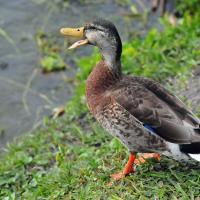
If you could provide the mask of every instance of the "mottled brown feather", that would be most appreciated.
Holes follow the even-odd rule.
[[[200,142],[200,135],[195,132],[192,128],[199,127],[199,121],[197,117],[187,109],[183,103],[175,96],[158,83],[146,78],[126,76],[117,77],[109,70],[104,61],[101,61],[93,70],[87,80],[86,93],[88,106],[93,115],[95,116],[103,110],[107,106],[113,102],[113,99],[127,111],[143,124],[147,124],[155,129],[157,134],[166,140],[174,143],[185,144],[196,142]],[[186,122],[191,126],[184,126]]]

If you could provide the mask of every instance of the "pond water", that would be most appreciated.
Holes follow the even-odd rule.
[[[40,53],[35,40],[35,35],[39,29],[55,35],[62,43],[64,39],[59,36],[58,31],[60,27],[65,26],[81,25],[86,22],[91,20],[95,17],[103,17],[112,20],[118,27],[123,40],[125,40],[129,37],[131,32],[139,31],[143,33],[151,27],[157,24],[157,16],[152,16],[146,21],[128,17],[130,13],[130,6],[119,5],[119,1],[110,0],[106,1],[101,0],[96,2],[87,0],[83,1],[72,1],[56,0],[52,1],[42,0],[8,0],[10,1],[0,0],[0,148],[4,147],[6,143],[21,134],[29,132],[35,128],[39,123],[44,115],[49,115],[54,108],[64,104],[69,100],[73,93],[73,86],[65,82],[67,76],[73,78],[75,72],[75,68],[61,72],[46,74],[42,74],[39,65]],[[133,1],[138,7],[139,14],[150,9],[149,0],[143,1]],[[93,48],[89,47],[84,49],[80,49],[72,54],[79,55],[89,54]],[[72,61],[68,59],[69,64]]]

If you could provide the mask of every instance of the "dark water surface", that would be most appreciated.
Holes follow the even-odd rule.
[[[69,100],[73,93],[73,87],[65,81],[66,76],[73,78],[76,70],[67,70],[58,73],[42,74],[39,65],[40,54],[35,39],[35,35],[39,29],[52,34],[59,38],[58,29],[63,26],[81,25],[85,22],[90,21],[95,17],[100,16],[112,20],[117,26],[121,35],[123,40],[127,39],[132,31],[144,31],[156,23],[156,16],[148,19],[146,24],[137,19],[125,17],[130,11],[129,7],[120,5],[113,0],[103,1],[85,1],[85,4],[80,1],[69,1],[69,6],[65,7],[62,0],[46,1],[48,0],[0,0],[0,148],[17,136],[30,131],[35,128],[44,115],[48,115],[52,112],[53,108],[63,105]],[[93,48],[89,47],[84,49],[80,49],[72,54],[79,55],[89,54]],[[139,8],[139,12],[143,12],[143,6],[146,5],[148,10],[149,3],[143,4],[149,0],[144,1],[134,1]]]

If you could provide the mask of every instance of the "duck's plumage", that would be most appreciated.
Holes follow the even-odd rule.
[[[200,142],[200,134],[194,130],[199,127],[200,123],[198,119],[191,113],[177,97],[173,95],[160,84],[152,80],[145,78],[140,77],[136,77],[124,76],[120,82],[116,86],[111,93],[115,98],[117,102],[127,110],[142,123],[154,128],[156,134],[160,136],[170,142],[181,144],[189,144],[193,142]]]
[[[183,102],[157,82],[146,78],[125,75],[117,76],[111,72],[104,61],[101,61],[93,70],[87,80],[86,92],[89,109],[106,130],[117,137],[128,147],[130,151],[139,152],[168,152],[167,155],[171,154],[176,159],[182,159],[180,156],[182,148],[187,153],[194,153],[194,148],[196,153],[200,153],[200,123],[198,118],[190,111],[186,107]],[[173,144],[181,145],[176,148],[176,152],[175,152],[169,148],[174,147]],[[183,156],[183,159],[189,157]]]
[[[83,28],[74,29],[66,28],[60,30],[63,35],[80,35],[86,38],[75,43],[70,48],[78,47],[87,43],[94,45],[98,47],[102,56],[102,60],[94,67],[87,80],[86,87],[86,92],[87,102],[89,109],[93,115],[108,132],[120,139],[123,144],[126,145],[131,153],[129,160],[123,172],[114,177],[117,179],[133,171],[131,166],[135,161],[135,153],[142,152],[155,152],[164,154],[178,160],[190,160],[190,157],[200,161],[200,121],[191,111],[187,109],[183,102],[157,82],[147,78],[123,75],[121,71],[121,59],[122,46],[120,37],[115,26],[109,21],[98,19],[93,22],[88,24]]]

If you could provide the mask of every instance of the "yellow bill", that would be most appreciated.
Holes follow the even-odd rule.
[[[81,28],[61,28],[60,31],[61,34],[66,37],[74,37],[83,38],[84,36],[84,27],[79,27]],[[88,44],[88,40],[87,39],[83,39],[81,40],[80,40],[71,45],[68,49],[73,49],[83,45]]]
[[[88,40],[86,39],[82,40],[80,40],[76,42],[69,47],[67,48],[69,49],[73,49],[83,45],[88,44]]]

